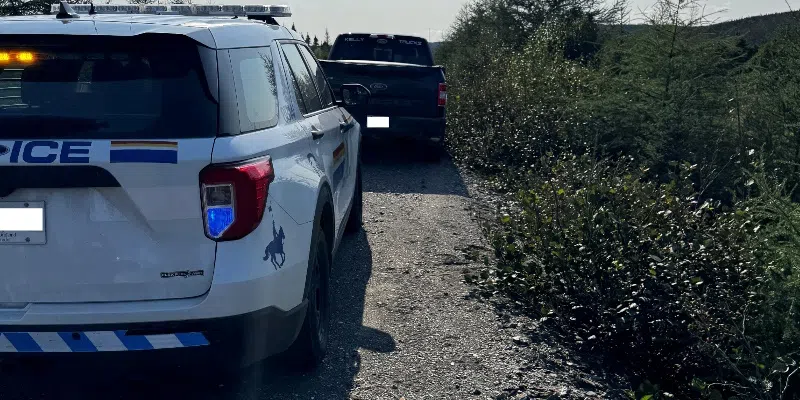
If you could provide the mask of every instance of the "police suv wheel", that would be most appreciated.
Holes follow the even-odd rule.
[[[315,241],[309,264],[306,295],[308,305],[304,322],[299,335],[286,354],[288,362],[296,369],[302,371],[313,369],[320,364],[327,351],[330,308],[330,297],[328,279],[330,268],[330,255],[324,231],[319,226],[314,236]]]

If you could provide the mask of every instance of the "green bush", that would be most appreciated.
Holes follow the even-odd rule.
[[[700,29],[702,4],[691,0],[660,0],[646,28],[630,32],[598,24],[609,21],[610,10],[592,8],[592,1],[477,0],[464,10],[436,57],[446,65],[450,96],[447,139],[452,154],[512,197],[505,205],[493,240],[498,263],[472,279],[490,292],[508,293],[535,313],[573,334],[580,345],[604,355],[641,382],[638,398],[670,391],[677,397],[792,399],[800,381],[795,362],[800,336],[795,301],[800,294],[800,209],[793,187],[800,182],[800,87],[795,72],[800,55],[800,25],[781,29],[774,39],[755,50],[741,39]],[[764,159],[753,169],[748,165],[749,149],[760,149]]]
[[[596,135],[598,144],[604,153],[612,156],[623,155],[635,155],[640,163],[652,169],[650,175],[668,180],[671,162],[688,162],[698,166],[692,174],[698,188],[716,198],[725,196],[742,172],[734,163],[746,143],[739,143],[733,134],[735,125],[732,100],[736,101],[734,78],[746,61],[747,50],[736,38],[705,35],[690,26],[668,26],[654,25],[652,29],[632,35],[620,35],[607,41],[598,58],[596,77],[598,81],[596,95],[584,99],[580,104],[591,116],[585,126],[588,135]]]
[[[740,321],[752,297],[743,294],[758,293],[767,273],[749,237],[754,227],[735,212],[721,211],[719,202],[698,199],[688,178],[689,166],[669,184],[658,184],[646,179],[647,171],[632,167],[627,163],[597,162],[593,156],[564,155],[559,157],[543,157],[529,175],[507,215],[502,218],[503,228],[494,239],[498,266],[486,284],[527,302],[542,315],[569,329],[580,344],[608,352],[615,360],[640,376],[671,383],[673,391],[686,390],[675,382],[687,384],[715,365],[703,345],[705,341],[726,339],[728,321]]]
[[[774,171],[777,175],[786,180],[789,187],[800,184],[800,78],[797,73],[800,68],[800,22],[779,29],[776,38],[760,47],[756,54],[746,67],[737,83],[742,105],[736,109],[740,115],[740,124],[734,136],[746,146],[761,150],[764,154],[764,167]],[[793,201],[800,201],[800,192],[793,192]]]
[[[503,54],[504,50],[486,50],[495,56],[487,60],[487,67],[492,71],[478,85],[462,84],[462,71],[458,68],[448,68],[448,82],[453,88],[448,115],[448,123],[452,128],[448,136],[449,144],[457,158],[468,159],[479,168],[488,172],[508,172],[526,168],[541,154],[562,148],[574,139],[569,137],[580,113],[578,106],[579,93],[588,89],[587,72],[579,63],[567,61],[548,52],[546,39],[532,42],[519,51]]]

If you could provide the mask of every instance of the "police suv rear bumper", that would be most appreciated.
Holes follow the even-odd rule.
[[[223,355],[228,359],[236,357],[246,364],[284,351],[294,342],[302,326],[308,303],[305,301],[292,310],[286,311],[271,307],[241,315],[201,320],[173,321],[125,324],[55,325],[22,326],[8,325],[0,326],[0,339],[8,348],[11,343],[14,350],[5,349],[0,356],[18,353],[50,355],[70,353],[102,353],[106,354],[135,353],[152,353],[185,351],[191,348],[196,355],[206,352],[210,355]],[[184,340],[185,346],[174,346],[155,352],[146,350],[158,350],[158,344],[147,346],[147,338],[173,335],[183,338],[193,334],[197,338],[191,342]],[[117,343],[139,343],[139,349],[134,346],[122,347],[112,350],[95,340],[92,344],[92,334],[98,332],[125,336]],[[63,340],[60,351],[54,351],[53,343],[42,343],[49,333],[49,340]],[[14,335],[11,341],[7,339],[9,334]],[[146,348],[141,348],[141,343],[145,344]]]

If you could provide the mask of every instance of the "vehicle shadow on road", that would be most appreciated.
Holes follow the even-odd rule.
[[[241,398],[310,399],[348,399],[361,363],[360,351],[387,353],[394,351],[396,347],[395,340],[387,333],[363,325],[366,289],[372,273],[372,252],[364,230],[343,239],[335,260],[331,278],[333,302],[331,335],[329,345],[329,353],[322,366],[313,372],[300,376],[289,374],[279,365],[279,359],[272,360],[256,375],[265,378],[263,381],[251,380],[242,388],[246,395]]]
[[[205,358],[188,356],[179,360],[161,360],[151,352],[146,361],[126,358],[124,362],[112,358],[99,365],[93,361],[78,363],[61,359],[40,359],[33,362],[7,359],[0,362],[0,399],[78,399],[85,400],[104,399],[190,399],[195,400],[216,399],[348,399],[360,366],[360,351],[391,352],[395,350],[395,341],[389,334],[363,325],[366,288],[372,272],[372,253],[364,230],[344,237],[336,257],[331,277],[333,303],[328,355],[322,365],[314,371],[303,375],[294,374],[285,368],[277,357],[255,365],[245,370],[234,379],[207,375],[211,366]]]
[[[364,141],[362,151],[362,159],[365,171],[364,192],[384,193],[453,195],[465,197],[469,196],[468,191],[459,171],[447,154],[443,154],[442,158],[437,162],[426,161],[419,146],[413,143],[397,141]]]

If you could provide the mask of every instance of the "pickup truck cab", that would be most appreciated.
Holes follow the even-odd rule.
[[[8,353],[157,353],[207,350],[224,365],[240,366],[288,349],[298,367],[315,367],[326,352],[330,310],[328,280],[332,260],[345,231],[359,231],[361,223],[360,127],[335,97],[312,53],[298,35],[277,24],[273,18],[292,15],[287,7],[258,5],[69,5],[62,1],[47,15],[0,18],[0,283],[0,357]],[[367,89],[353,84],[343,89],[351,107],[368,97]]]
[[[447,89],[443,67],[434,65],[432,53],[426,39],[412,36],[358,33],[346,33],[338,36],[331,49],[328,60],[321,60],[321,64],[335,92],[344,84],[357,83],[369,89],[371,96],[366,109],[353,113],[365,129],[363,133],[365,138],[386,139],[412,139],[419,144],[424,154],[437,160],[444,141],[446,122]]]

